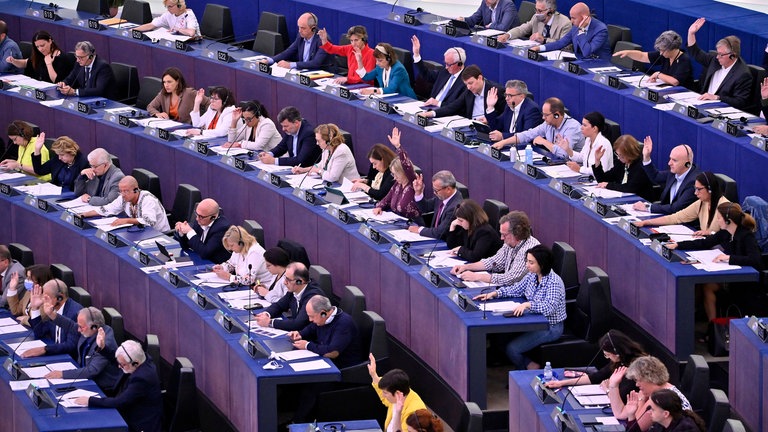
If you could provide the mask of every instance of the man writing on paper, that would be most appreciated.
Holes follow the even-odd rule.
[[[118,183],[120,196],[112,202],[81,214],[82,217],[109,216],[125,213],[128,218],[117,218],[112,224],[113,226],[126,224],[135,225],[150,226],[160,232],[170,231],[170,227],[165,210],[162,204],[152,193],[139,189],[137,180],[132,176],[126,176]]]
[[[121,169],[114,165],[109,153],[102,148],[97,148],[89,153],[87,157],[90,167],[82,170],[79,177],[75,180],[75,195],[80,197],[82,201],[94,206],[99,206],[107,204],[115,200],[119,195],[119,181],[125,176]]]
[[[254,316],[260,327],[271,327],[288,331],[297,331],[303,329],[310,321],[306,311],[306,305],[312,297],[323,294],[321,290],[315,283],[310,281],[308,268],[302,263],[298,262],[292,262],[286,267],[284,282],[288,291],[281,299],[268,307],[262,312]],[[291,312],[289,317],[283,317],[283,313]]]

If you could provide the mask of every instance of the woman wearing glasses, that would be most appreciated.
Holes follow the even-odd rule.
[[[0,168],[7,170],[15,170],[29,175],[36,176],[44,181],[51,181],[51,175],[47,174],[39,175],[35,172],[32,159],[38,141],[45,142],[45,135],[43,132],[38,136],[33,136],[35,130],[27,123],[20,120],[14,120],[8,125],[7,132],[10,141],[18,147],[16,159],[5,159],[0,162]],[[46,147],[42,146],[40,150],[40,164],[48,162],[49,158],[49,153]]]
[[[682,86],[690,89],[694,88],[692,65],[690,56],[680,49],[682,44],[682,37],[677,33],[668,29],[658,36],[654,44],[655,51],[647,52],[636,50],[623,50],[615,52],[613,56],[628,57],[638,62],[655,64],[660,63],[660,71],[651,71],[649,76],[645,82],[656,84],[668,84],[672,86]]]
[[[359,177],[356,166],[355,160],[349,147],[346,145],[344,137],[340,130],[335,124],[330,123],[318,125],[315,129],[315,137],[317,144],[322,150],[321,158],[319,163],[311,167],[295,167],[291,170],[295,174],[299,174],[308,172],[318,174],[327,182],[337,182],[341,183],[345,177],[351,181]]]
[[[641,147],[635,138],[630,135],[621,135],[612,146],[619,163],[614,165],[610,170],[605,171],[602,162],[602,158],[606,151],[604,147],[596,148],[594,156],[595,162],[592,166],[593,175],[599,183],[598,188],[605,188],[626,193],[632,193],[651,201],[655,200],[653,188],[653,184],[646,174],[642,166]],[[650,136],[645,138],[650,141]]]
[[[232,252],[230,259],[224,263],[214,266],[212,270],[222,280],[237,284],[248,285],[271,285],[275,278],[267,269],[264,257],[265,249],[255,240],[257,239],[242,227],[232,225],[223,236],[222,243],[225,249]]]
[[[195,88],[188,87],[181,70],[175,67],[170,67],[163,72],[162,79],[162,87],[157,96],[147,105],[147,110],[150,115],[162,119],[168,119],[184,123],[191,124],[192,120],[190,114],[193,108],[195,102],[196,92]],[[203,96],[201,103],[201,107],[207,108],[210,102],[208,97]]]
[[[34,170],[37,175],[51,175],[51,183],[62,187],[62,193],[74,192],[76,179],[80,176],[81,171],[90,167],[89,163],[85,155],[81,152],[78,144],[68,136],[63,136],[56,139],[51,146],[51,150],[56,154],[56,158],[51,158],[47,161],[43,162],[42,150],[45,146],[45,141],[44,134],[41,133],[40,137],[36,140],[32,157],[32,163]]]
[[[268,151],[277,146],[282,139],[274,123],[269,117],[267,110],[259,101],[254,100],[247,103],[242,107],[235,108],[232,114],[232,119],[227,134],[227,141],[223,146],[229,148],[243,148],[256,151]]]
[[[187,130],[187,136],[196,136],[201,135],[206,138],[214,138],[226,136],[231,125],[234,110],[235,96],[227,87],[216,87],[211,90],[210,103],[207,111],[202,115],[200,114],[202,105],[205,99],[205,90],[201,88],[198,90],[194,100],[194,105],[190,114],[193,128]]]

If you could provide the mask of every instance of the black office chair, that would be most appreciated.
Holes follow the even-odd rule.
[[[146,76],[141,78],[139,89],[136,100],[135,106],[140,109],[146,110],[148,105],[158,94],[163,87],[161,78],[150,76]]]
[[[489,224],[497,230],[499,229],[499,221],[501,217],[509,213],[509,207],[504,203],[500,201],[492,199],[486,199],[483,204],[483,209],[487,215],[489,220]]]
[[[259,30],[257,33],[251,50],[271,57],[285,50],[286,48],[283,41],[282,35],[276,32],[268,30]]]
[[[522,1],[518,9],[518,17],[521,24],[528,23],[531,19],[536,13],[535,3],[530,1]]]
[[[168,386],[164,396],[164,415],[165,429],[169,432],[181,432],[201,429],[198,408],[195,369],[191,361],[185,357],[177,357],[174,363]]]
[[[632,37],[630,28],[613,24],[607,24],[608,35],[610,46],[610,51],[614,52],[616,45],[618,41],[625,41],[630,42],[632,41]]]
[[[611,59],[611,63],[623,68],[631,70],[644,70],[643,64],[632,59],[628,56],[623,58],[619,56],[613,56]],[[615,47],[613,51],[614,53],[619,51],[626,50],[641,50],[641,45],[628,41],[620,40],[616,42]]]
[[[162,196],[159,176],[148,170],[140,168],[136,168],[131,171],[131,176],[135,177],[140,189],[148,191],[154,195],[158,200],[162,202]]]
[[[258,31],[267,30],[278,33],[282,36],[282,42],[285,47],[289,46],[291,42],[289,38],[288,28],[285,15],[275,13],[266,11],[261,12],[261,13],[258,25]]]
[[[320,265],[311,265],[309,268],[310,279],[318,285],[325,295],[334,305],[338,305],[339,298],[333,292],[332,276],[326,268]]]
[[[462,199],[466,199],[470,198],[468,187],[462,183],[457,181],[456,183],[456,187],[457,191],[461,194]]]
[[[111,154],[110,155],[109,154],[112,165],[118,168],[121,168],[120,164],[120,160],[118,156]]]
[[[414,67],[415,77],[413,85],[414,91],[420,99],[424,100],[429,98],[431,94],[433,86],[433,83],[427,80],[423,75],[416,73],[418,69]],[[431,71],[436,70],[438,71],[444,67],[444,65],[440,63],[422,58],[421,63],[422,61],[425,68]]]
[[[726,422],[730,415],[730,404],[727,395],[721,389],[710,389],[706,394],[706,398],[704,407],[702,411],[702,417],[707,426],[707,432],[718,432],[722,431]]]
[[[79,0],[75,9],[79,12],[84,12],[90,14],[108,16],[109,14],[109,4],[108,0]]]
[[[347,60],[346,56],[338,55],[334,56],[335,73],[342,76],[346,76],[348,72]],[[340,36],[339,41],[337,45],[349,45],[350,43],[346,33],[342,33]]]
[[[345,143],[349,148],[351,153],[354,155],[354,151],[353,138],[351,133],[343,129],[340,129],[340,133],[344,138]]]
[[[571,300],[576,298],[579,290],[579,283],[576,252],[567,242],[554,242],[552,248],[552,252],[554,256],[554,261],[552,269],[560,276],[564,283],[566,295],[566,300]]]
[[[343,289],[339,304],[340,309],[348,314],[357,322],[361,317],[363,311],[366,310],[366,301],[364,293],[356,286],[346,285]]]
[[[412,87],[415,81],[414,70],[413,64],[414,66],[413,54],[411,50],[393,46],[393,50],[396,52],[398,60],[402,63],[406,70],[409,76],[409,81]]]
[[[163,388],[163,382],[164,382],[161,371],[162,369],[160,365],[161,361],[161,355],[159,339],[157,335],[153,334],[146,334],[143,346],[147,356],[151,358],[156,367],[156,370],[161,383],[161,388]]]
[[[234,37],[234,33],[230,8],[219,4],[207,3],[200,24],[200,29],[202,36],[208,39],[212,39],[224,43],[228,43],[232,41]]]
[[[468,432],[483,432],[483,412],[475,402],[465,402],[461,417],[459,431]]]
[[[33,48],[33,43],[29,41],[21,41],[17,43],[19,47],[22,55],[22,58],[29,59],[31,56]]]
[[[106,307],[102,309],[102,311],[105,320],[105,324],[110,326],[112,328],[115,339],[118,345],[122,344],[126,339],[125,337],[124,322],[122,315],[114,308],[110,307]]]
[[[734,203],[740,203],[739,198],[737,182],[730,177],[724,174],[720,173],[715,173],[723,195],[730,201]]]
[[[148,2],[140,0],[126,0],[121,14],[121,18],[129,22],[141,25],[142,24],[149,23],[152,19],[150,4]]]
[[[744,110],[754,115],[759,115],[762,104],[762,99],[760,89],[762,82],[766,76],[766,71],[763,67],[756,65],[748,64],[749,69],[752,76],[752,97],[749,106]]]
[[[78,286],[69,286],[68,291],[68,297],[80,304],[84,308],[92,306],[92,298],[89,292],[83,288]]]
[[[74,272],[67,266],[60,263],[50,264],[51,275],[52,273],[53,278],[61,280],[68,287],[76,285],[75,281]]]
[[[26,246],[20,243],[9,243],[8,248],[12,259],[17,261],[25,268],[29,266],[34,264],[34,254],[32,250]]]
[[[265,247],[264,230],[262,226],[255,220],[248,219],[243,221],[243,228],[250,234],[254,236],[259,244],[263,247]]]
[[[704,408],[707,394],[707,389],[709,388],[710,374],[709,366],[703,356],[700,355],[690,354],[681,378],[679,389],[686,397],[690,403],[694,411],[699,412]]]
[[[296,262],[301,262],[309,269],[311,265],[308,255],[305,248],[299,243],[289,239],[285,238],[278,241],[277,246],[283,249],[287,252],[289,256],[291,261]]]
[[[727,419],[723,428],[723,432],[747,432],[745,427],[742,422],[736,419]]]
[[[617,138],[621,136],[621,129],[620,125],[616,122],[609,119],[605,119],[605,129],[603,134],[608,141],[613,144]]]
[[[190,184],[183,183],[178,185],[169,218],[169,223],[172,228],[176,222],[193,221],[195,217],[194,212],[196,206],[202,199],[202,195],[199,189]]]
[[[117,101],[129,105],[135,104],[139,93],[139,84],[140,86],[138,71],[136,66],[116,62],[110,63],[110,65],[114,75],[117,92]]]

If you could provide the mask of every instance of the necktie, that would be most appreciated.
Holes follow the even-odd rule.
[[[203,243],[205,243],[206,238],[209,227],[200,227],[202,228],[201,241]]]
[[[511,121],[510,124],[509,132],[512,133],[514,133],[516,129],[516,124],[517,110],[515,109],[513,109],[513,116]]]
[[[442,103],[450,90],[452,86],[455,81],[455,75],[451,75],[451,76],[441,92],[440,93],[436,99],[437,99]]]
[[[437,210],[438,211],[436,211],[433,223],[433,227],[437,227],[439,224],[440,219],[444,204],[442,200],[441,199]]]
[[[542,34],[544,38],[549,38],[550,36],[551,25],[549,24],[545,24],[543,34]]]
[[[85,85],[87,86],[88,83],[90,79],[90,67],[86,67],[85,70]]]
[[[61,327],[57,326],[55,328],[55,343],[61,343]]]

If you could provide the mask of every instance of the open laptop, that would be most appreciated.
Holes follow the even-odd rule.
[[[155,241],[159,252],[155,255],[157,259],[164,263],[171,261],[171,254],[165,246],[159,242]],[[177,256],[174,261],[178,263],[186,262],[190,262],[192,260],[187,256]]]
[[[486,124],[479,122],[472,122],[472,126],[475,130],[477,134],[477,139],[484,142],[490,143],[491,141],[490,137],[491,127]]]

